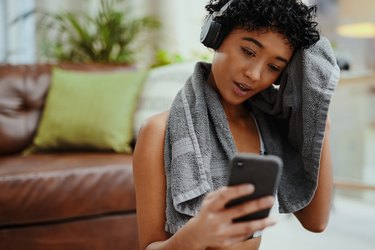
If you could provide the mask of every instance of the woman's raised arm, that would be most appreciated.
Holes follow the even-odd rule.
[[[318,180],[318,184],[317,189],[313,198],[309,205],[303,209],[294,213],[305,229],[314,232],[320,232],[324,231],[327,226],[329,219],[333,189],[333,176],[331,155],[329,138],[330,136],[330,119],[328,118],[327,120],[321,155],[320,164],[320,168]]]

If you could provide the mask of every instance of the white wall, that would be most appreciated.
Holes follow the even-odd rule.
[[[0,62],[5,61],[7,44],[6,34],[7,34],[6,18],[6,9],[5,2],[6,1],[2,0],[0,2]]]
[[[192,54],[199,53],[206,53],[209,51],[200,43],[199,38],[202,21],[206,13],[205,8],[206,1],[167,0],[159,0],[155,1],[149,0],[149,3],[153,5],[155,12],[155,14],[159,16],[162,22],[163,26],[161,33],[162,37],[160,43],[160,47],[164,48],[188,57]]]
[[[206,12],[204,6],[209,0],[128,0],[133,7],[134,15],[153,14],[159,17],[162,23],[159,37],[157,39],[157,48],[164,49],[171,53],[176,53],[181,55],[186,59],[192,58],[196,59],[200,55],[211,55],[212,53],[199,42],[199,35],[202,22]],[[375,39],[356,39],[339,37],[335,33],[336,23],[358,20],[371,20],[375,21],[375,12],[374,1],[370,0],[359,0],[354,5],[352,0],[305,0],[308,4],[317,3],[319,7],[318,12],[321,23],[319,25],[323,31],[324,35],[329,37],[332,42],[336,44],[337,52],[351,60],[353,70],[375,69],[375,57],[374,53],[368,53],[375,49]],[[77,10],[93,12],[97,9],[99,0],[66,0],[62,1],[54,0],[0,0],[0,34],[6,34],[8,38],[6,40],[4,35],[0,36],[0,60],[5,57],[4,49],[11,53],[10,61],[15,62],[31,62],[36,60],[35,44],[33,36],[35,23],[32,16],[27,22],[19,23],[11,27],[7,33],[5,23],[1,21],[1,15],[7,14],[8,18],[7,23],[13,18],[23,12],[33,8],[34,3],[38,10],[51,11]],[[4,6],[6,2],[8,7]],[[11,46],[6,49],[7,45]]]
[[[34,9],[34,0],[23,0],[21,5],[20,1],[8,0],[1,0],[2,18],[2,30],[1,34],[3,34],[1,41],[2,41],[2,45],[0,46],[1,56],[0,60],[12,63],[31,63],[35,62],[35,18],[30,15],[27,19],[12,23],[15,18]]]
[[[88,10],[87,6],[90,6],[90,2],[91,3],[96,1],[88,0],[32,0],[35,1],[35,5],[38,10],[42,11],[51,12],[49,11],[56,12],[60,12],[76,10],[78,11],[80,10],[84,11]],[[25,1],[23,0],[15,0],[18,1]]]
[[[201,27],[203,19],[206,14],[205,6],[208,0],[154,0],[128,0],[130,5],[131,5],[135,16],[146,15],[152,15],[157,17],[162,24],[157,37],[156,45],[157,49],[162,49],[167,51],[172,54],[179,54],[185,59],[199,59],[205,56],[209,56],[213,53],[202,45],[199,40]]]

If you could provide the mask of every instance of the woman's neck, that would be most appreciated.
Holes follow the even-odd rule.
[[[245,118],[246,120],[249,116],[249,111],[245,107],[243,104],[237,105],[233,105],[226,103],[220,96],[220,101],[227,117],[228,121],[231,122],[241,121]]]

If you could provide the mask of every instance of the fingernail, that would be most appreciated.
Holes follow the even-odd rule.
[[[249,192],[255,191],[254,190],[254,185],[250,184],[246,184],[245,186],[244,184],[244,191]]]

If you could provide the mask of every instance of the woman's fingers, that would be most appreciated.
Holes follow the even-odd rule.
[[[271,208],[274,202],[274,197],[270,196],[267,196],[262,198],[256,199],[249,201],[243,203],[226,209],[222,212],[227,219],[233,219],[241,217],[245,215],[257,212],[266,209]]]
[[[254,186],[250,184],[242,184],[244,185],[230,186],[231,187],[226,186],[222,187],[219,189],[215,191],[208,194],[205,200],[206,206],[209,210],[214,211],[218,211],[222,210],[229,201],[243,196],[248,195],[254,192]]]
[[[263,230],[268,227],[273,225],[277,222],[271,217],[267,217],[267,218],[245,222],[241,222],[233,223],[230,227],[226,228],[228,229],[228,233],[236,237],[243,237],[243,240],[247,238],[254,233],[254,232]]]
[[[230,201],[250,194],[254,192],[254,187],[248,184],[235,186],[223,187],[207,195],[204,200],[199,214],[193,219],[191,221],[196,235],[205,235],[202,245],[210,246],[214,247],[234,244],[235,243],[244,240],[257,231],[274,224],[273,220],[269,218],[244,222],[233,223],[233,219],[271,207],[274,200],[272,196],[267,197],[245,202],[245,203],[228,208],[226,208],[226,204]]]

